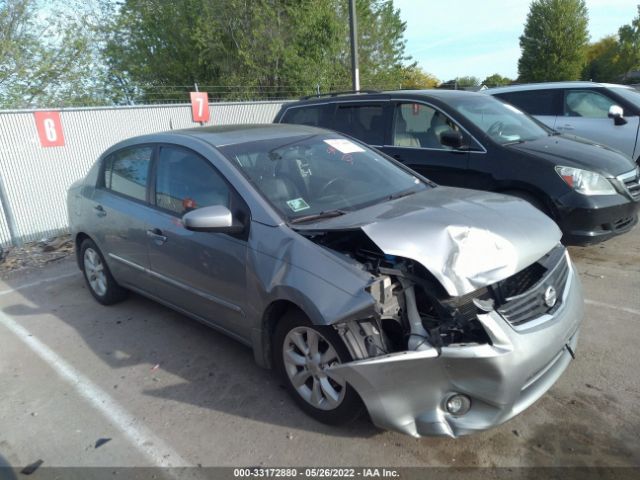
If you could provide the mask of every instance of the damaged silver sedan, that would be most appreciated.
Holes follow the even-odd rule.
[[[71,187],[68,198],[71,229],[76,242],[78,264],[96,301],[106,305],[122,300],[132,289],[222,331],[252,347],[258,364],[278,370],[297,404],[315,419],[332,424],[345,424],[366,409],[375,425],[416,436],[429,435],[459,436],[491,428],[524,411],[554,384],[574,356],[583,307],[580,282],[553,222],[529,204],[510,196],[437,186],[398,163],[356,141],[326,130],[294,125],[255,125],[195,129],[143,136],[121,142],[105,152],[86,177]]]

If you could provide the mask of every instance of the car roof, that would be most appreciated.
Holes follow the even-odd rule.
[[[602,88],[619,87],[632,89],[632,87],[625,85],[606,83],[601,83],[586,81],[570,81],[566,82],[553,82],[535,83],[514,85],[490,88],[483,91],[483,94],[492,94],[521,91],[538,90],[553,88],[571,89],[578,88]]]
[[[230,125],[199,127],[163,132],[159,134],[164,136],[168,135],[187,136],[200,139],[216,147],[231,145],[249,142],[281,138],[310,135],[328,132],[325,130],[311,126],[287,124],[239,124],[235,125]],[[148,141],[154,141],[153,135],[139,138]]]
[[[420,90],[402,90],[384,91],[372,93],[334,94],[328,94],[315,97],[305,97],[299,101],[290,103],[284,106],[285,108],[295,105],[319,104],[354,101],[364,101],[369,100],[373,101],[380,100],[387,100],[392,97],[415,98],[426,98],[439,99],[443,101],[449,99],[481,95],[480,93],[463,90],[431,89],[424,89]]]

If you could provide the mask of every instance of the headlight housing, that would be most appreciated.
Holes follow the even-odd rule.
[[[612,184],[603,176],[595,172],[566,166],[556,166],[555,169],[558,174],[568,186],[580,193],[586,195],[611,195],[617,193]]]

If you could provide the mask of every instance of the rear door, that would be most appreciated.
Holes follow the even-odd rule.
[[[575,135],[589,139],[597,143],[604,144],[621,151],[630,157],[633,155],[636,141],[636,135],[638,131],[639,119],[637,115],[625,116],[626,123],[622,125],[616,125],[613,119],[608,117],[609,108],[613,105],[619,105],[619,101],[608,95],[606,90],[602,89],[595,90],[591,89],[565,89],[564,94],[563,116],[557,121],[557,129],[563,133]]]
[[[246,338],[249,334],[244,319],[246,284],[245,266],[247,250],[246,235],[232,236],[224,233],[196,232],[185,229],[181,221],[182,215],[188,211],[210,205],[225,205],[237,216],[241,214],[248,218],[248,209],[238,195],[209,161],[193,151],[179,146],[160,145],[152,179],[151,202],[156,206],[148,219],[146,230],[151,276],[154,282],[153,294],[217,326]]]
[[[495,95],[498,98],[533,116],[540,121],[552,129],[556,129],[558,117],[562,115],[563,90],[559,89],[541,89],[536,90],[509,92]]]
[[[440,135],[445,132],[455,130],[460,131],[465,139],[466,146],[474,150],[482,149],[459,125],[443,112],[430,105],[409,101],[398,101],[393,103],[393,119],[390,131],[389,141],[381,150],[419,173],[436,182],[445,185],[459,186],[463,187],[468,186],[471,181],[470,174],[468,170],[470,153],[469,149],[457,150],[444,146],[440,142]]]
[[[104,159],[101,175],[92,199],[92,211],[95,216],[93,228],[95,240],[104,255],[113,274],[118,282],[138,286],[144,286],[147,279],[144,272],[149,266],[147,251],[146,225],[147,217],[152,210],[148,203],[148,181],[154,145],[141,145],[123,149],[115,152]]]
[[[353,137],[373,147],[379,148],[388,141],[388,135],[390,120],[390,101],[358,101],[356,102],[338,102],[333,105],[334,111],[329,121],[321,125],[322,127],[334,130]]]

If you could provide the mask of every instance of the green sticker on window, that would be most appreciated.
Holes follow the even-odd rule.
[[[296,212],[304,210],[310,208],[310,207],[303,198],[295,198],[297,199],[293,199],[286,202],[289,207],[292,211]]]

